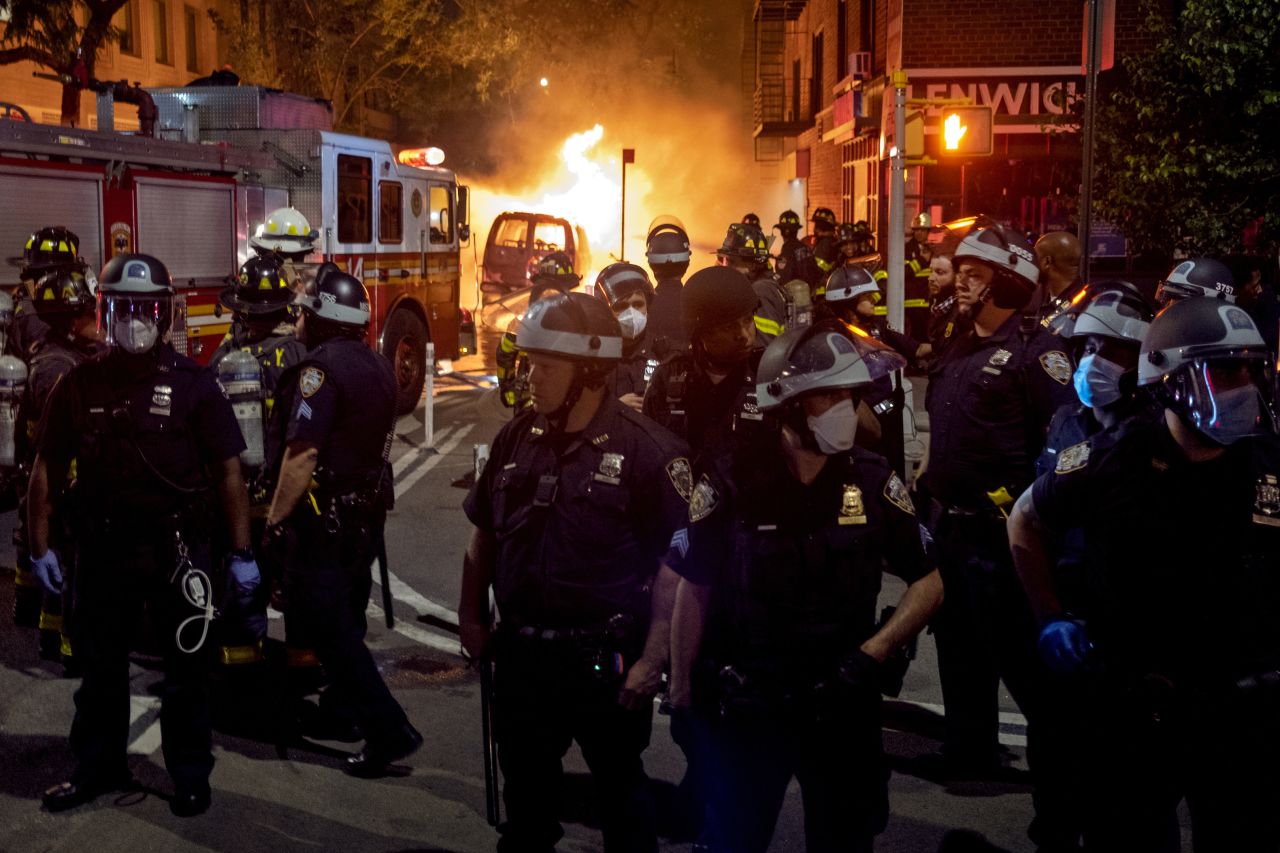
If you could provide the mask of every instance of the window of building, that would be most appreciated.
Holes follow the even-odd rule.
[[[154,12],[154,34],[156,58],[157,62],[170,65],[173,63],[170,33],[169,4],[168,0],[153,0]]]
[[[565,225],[553,222],[539,222],[535,223],[534,246],[537,251],[551,251],[564,249],[568,245]]]
[[[403,192],[401,183],[390,181],[382,181],[379,185],[379,242],[386,243],[401,243],[403,239]]]
[[[824,33],[816,33],[812,39],[812,50],[811,55],[812,65],[810,99],[810,108],[811,114],[816,115],[823,108],[824,74],[824,63],[823,51]]]
[[[338,154],[338,195],[338,242],[346,244],[366,244],[371,242],[371,228],[372,162],[370,158]]]
[[[837,7],[837,30],[836,34],[837,46],[836,50],[837,72],[836,79],[842,79],[850,74],[847,32],[848,21],[847,10],[847,0],[839,0]]]
[[[184,6],[184,21],[186,65],[187,70],[193,73],[200,73],[202,69],[199,53],[199,12],[190,6]]]
[[[140,56],[140,44],[138,34],[138,10],[136,0],[130,0],[117,13],[113,24],[119,32],[119,49],[122,54],[133,56]]]
[[[453,242],[453,220],[452,197],[448,188],[441,186],[431,186],[429,193],[430,231],[430,244],[448,244]],[[521,229],[519,237],[523,237],[523,229],[526,224],[523,220],[509,220],[506,224],[518,223]]]

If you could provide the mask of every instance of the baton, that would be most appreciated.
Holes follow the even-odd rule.
[[[493,707],[493,660],[487,655],[480,660],[481,715],[486,806],[486,815],[489,825],[497,827],[500,822],[499,787],[497,757],[497,746],[492,723]]]
[[[380,526],[375,538],[376,557],[379,563],[383,608],[387,630],[394,629],[393,597],[390,589],[389,570],[385,538],[385,527]]]

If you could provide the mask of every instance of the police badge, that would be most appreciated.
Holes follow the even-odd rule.
[[[153,391],[153,395],[151,401],[150,413],[155,415],[168,416],[171,414],[172,395],[172,387],[168,385],[155,385]]]
[[[1064,449],[1058,456],[1055,468],[1055,474],[1066,474],[1084,468],[1088,462],[1090,454],[1090,444],[1086,441]]]
[[[299,379],[299,389],[305,399],[314,395],[321,387],[325,379],[325,375],[323,371],[315,367],[308,367],[302,373]]]
[[[915,509],[905,484],[895,472],[891,472],[890,477],[886,483],[884,490],[884,495],[890,502],[909,515],[915,515]]]
[[[1268,474],[1260,477],[1256,485],[1256,497],[1253,518],[1253,522],[1270,526],[1280,526],[1280,486],[1275,475]]]
[[[625,455],[616,453],[604,453],[598,467],[598,472],[593,475],[594,480],[619,486],[621,482],[620,476]]]
[[[1005,349],[999,349],[990,357],[988,364],[999,367],[1006,366],[1013,354],[1010,351]]]
[[[704,475],[692,492],[689,503],[689,517],[691,522],[696,523],[706,518],[713,512],[717,505],[718,497],[716,491],[705,475]]]
[[[1045,372],[1053,379],[1063,385],[1068,385],[1072,379],[1073,370],[1070,360],[1062,351],[1052,350],[1041,354],[1039,360]]]
[[[867,518],[863,501],[862,493],[859,487],[855,485],[845,484],[843,493],[841,511],[838,523],[842,525],[867,524]]]

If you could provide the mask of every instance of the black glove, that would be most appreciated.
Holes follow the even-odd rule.
[[[879,686],[881,669],[881,663],[871,656],[859,649],[855,651],[841,663],[838,670],[839,678],[846,686],[859,691],[866,691],[877,696],[881,690]]]

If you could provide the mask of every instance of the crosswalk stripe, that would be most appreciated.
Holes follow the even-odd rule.
[[[416,624],[402,619],[396,619],[393,631],[422,645],[441,651],[460,656],[460,643],[457,637],[445,637],[420,627]],[[368,606],[368,614],[374,620],[380,621],[384,612],[380,606],[371,602]]]
[[[443,459],[456,448],[463,438],[470,432],[474,425],[469,423],[464,425],[443,445],[439,447],[437,452],[410,473],[400,482],[395,486],[395,495],[398,499],[415,485],[423,477]]]

